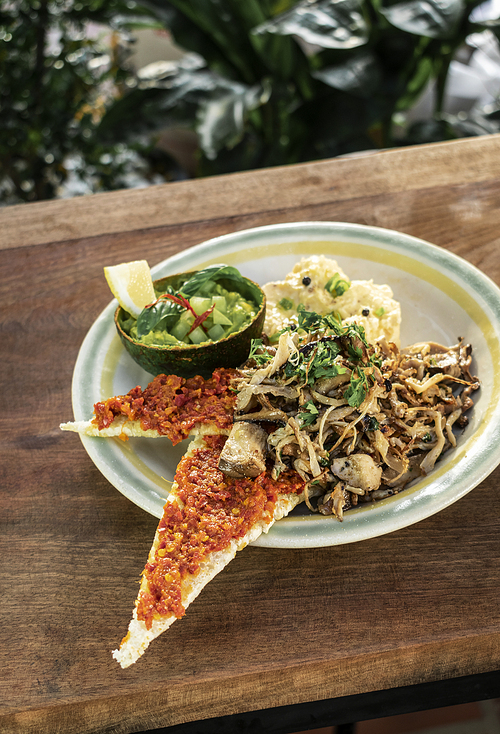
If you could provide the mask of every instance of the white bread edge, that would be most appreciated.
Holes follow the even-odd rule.
[[[82,435],[107,438],[124,436],[131,437],[158,438],[165,437],[155,429],[142,429],[140,421],[136,420],[131,421],[124,416],[119,416],[113,420],[109,427],[101,429],[94,423],[90,420],[86,421],[78,421],[61,423],[59,427],[64,431],[76,432]],[[204,435],[212,434],[229,433],[229,429],[225,430],[218,429],[217,426],[205,426],[200,424],[194,426],[190,431],[190,435],[196,436],[201,433]]]
[[[182,595],[183,604],[186,609],[202,590],[219,572],[223,570],[235,556],[237,552],[256,540],[263,532],[267,533],[274,523],[285,516],[298,504],[304,499],[304,494],[288,494],[278,498],[272,519],[266,522],[262,520],[258,522],[241,538],[233,539],[225,550],[211,553],[201,564],[199,572],[194,576],[183,580]],[[170,615],[160,619],[154,619],[150,630],[148,630],[144,621],[137,619],[137,609],[134,608],[133,616],[128,628],[128,632],[118,649],[112,652],[113,657],[119,662],[122,668],[127,668],[139,659],[152,641],[170,627],[176,619],[175,615]],[[185,454],[189,454],[202,444],[202,435],[192,441]],[[154,560],[159,538],[157,530],[149,556],[149,561]],[[175,495],[176,485],[175,482],[167,501],[177,501]],[[148,586],[144,576],[141,585],[141,591]]]
[[[80,421],[61,423],[60,430],[75,432],[86,436],[113,437],[118,437],[124,435],[128,437],[140,437],[156,438],[160,435],[157,430],[153,429],[143,430],[140,425],[140,421],[130,421],[124,416],[116,417],[109,427],[101,429],[91,421]]]

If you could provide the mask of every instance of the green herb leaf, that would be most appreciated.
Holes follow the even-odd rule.
[[[347,349],[349,357],[355,361],[359,361],[363,356],[363,352],[362,348],[352,343],[347,344]]]
[[[315,312],[310,312],[306,310],[303,304],[299,304],[297,309],[298,315],[298,328],[310,332],[321,328],[323,321],[323,317]]]
[[[222,264],[216,264],[208,267],[197,272],[182,285],[180,291],[185,297],[190,297],[199,293],[201,289],[206,287],[209,282],[216,282],[222,279],[230,281],[236,284],[244,282],[244,278],[236,268]]]
[[[320,342],[317,347],[312,362],[309,366],[308,377],[309,385],[320,379],[335,377],[347,370],[334,362],[335,358],[340,354],[341,350],[339,344],[332,340],[327,342]]]
[[[181,305],[169,300],[159,300],[154,304],[147,307],[140,313],[137,319],[137,336],[142,337],[159,328],[169,331],[176,322],[180,314],[185,310]],[[170,287],[164,292],[170,295],[175,295],[174,290]]]
[[[303,412],[298,413],[297,417],[300,421],[301,427],[311,425],[315,422],[319,414],[319,410],[311,399],[302,406]]]
[[[357,369],[356,372],[352,372],[350,384],[344,393],[344,400],[345,398],[351,407],[360,407],[366,397],[368,389],[368,382],[366,374],[361,370]]]
[[[273,356],[265,350],[265,346],[263,343],[262,339],[252,339],[251,346],[249,354],[248,359],[254,359],[258,365],[262,365],[272,360]],[[264,349],[263,353],[258,351]]]

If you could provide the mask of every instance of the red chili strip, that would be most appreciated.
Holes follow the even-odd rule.
[[[193,324],[188,332],[188,336],[195,329],[200,325],[207,334],[207,330],[203,323],[207,317],[211,314],[214,309],[215,305],[212,305],[209,309],[200,315],[196,316],[195,320]]]
[[[201,326],[206,333],[208,329],[202,324],[214,309],[215,305],[213,305],[206,311],[200,315],[197,315],[188,300],[181,294],[177,296],[169,294],[162,294],[152,303],[145,307],[147,308],[155,306],[160,300],[165,299],[170,300],[190,311],[195,318],[193,324],[187,334],[191,334],[193,330],[200,326]]]
[[[180,305],[192,313],[196,320],[197,315],[189,302],[185,297],[180,294],[176,296],[169,294],[162,294],[152,303],[145,307],[147,308],[155,306],[160,300],[165,299],[170,300]]]

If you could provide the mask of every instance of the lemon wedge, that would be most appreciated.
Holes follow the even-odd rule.
[[[121,307],[136,319],[145,307],[156,300],[150,269],[146,260],[138,260],[107,267],[104,267],[104,273],[108,284],[113,294],[118,301]]]

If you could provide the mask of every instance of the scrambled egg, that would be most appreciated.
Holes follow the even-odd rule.
[[[399,348],[401,315],[399,303],[394,300],[391,288],[387,285],[375,285],[373,281],[355,280],[351,282],[335,260],[319,255],[301,259],[283,281],[271,282],[263,286],[267,301],[264,331],[270,337],[290,323],[297,323],[297,307],[302,303],[306,310],[325,315],[332,312],[337,312],[344,323],[356,323],[364,327],[368,341],[372,343],[382,338],[394,342]],[[329,283],[329,291],[324,287]],[[339,285],[336,293],[335,284]]]

